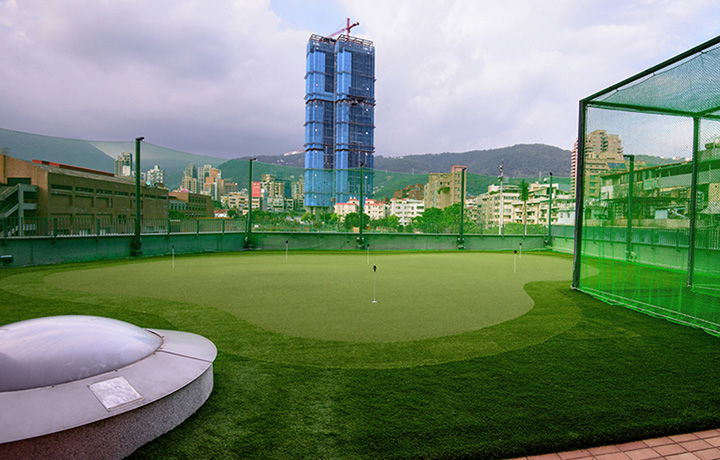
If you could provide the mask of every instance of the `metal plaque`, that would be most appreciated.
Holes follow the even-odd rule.
[[[127,381],[124,377],[117,377],[112,379],[99,382],[89,385],[89,387],[92,392],[108,411],[129,403],[144,399]]]

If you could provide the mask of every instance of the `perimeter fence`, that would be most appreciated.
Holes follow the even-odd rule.
[[[720,84],[720,41],[719,37],[581,101],[578,149],[575,166],[578,173],[575,185],[578,194],[573,286],[602,299],[720,334],[720,106],[716,91]],[[659,164],[645,154],[674,158]]]
[[[122,219],[107,217],[98,218],[78,216],[42,218],[31,217],[17,218],[0,218],[0,238],[94,236],[134,235],[136,221],[133,217]],[[142,219],[141,234],[187,234],[247,232],[247,221],[244,217],[234,218],[168,219]],[[251,231],[270,232],[296,232],[359,233],[358,227],[348,227],[342,222],[317,220],[305,223],[298,218],[269,218],[253,218]],[[422,228],[412,227],[376,225],[376,221],[371,220],[366,227],[365,232],[389,234],[460,234],[460,223],[434,223],[424,224]],[[547,237],[548,226],[536,225],[528,225],[524,227],[520,224],[506,225],[501,229],[497,227],[485,229],[475,226],[469,222],[464,225],[464,234],[511,236],[527,235]],[[553,235],[557,231],[553,228]]]

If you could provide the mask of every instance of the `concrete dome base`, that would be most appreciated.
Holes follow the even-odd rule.
[[[0,458],[17,459],[35,458],[52,459],[123,459],[144,444],[171,430],[191,415],[208,399],[213,387],[213,364],[217,351],[210,340],[195,334],[177,331],[142,329],[113,319],[84,316],[63,316],[27,320],[0,327],[0,375],[9,376],[0,388]]]
[[[64,460],[121,459],[128,456],[141,446],[166,433],[180,424],[205,403],[213,388],[213,371],[211,366],[200,376],[185,387],[159,400],[129,412],[79,427],[38,437],[4,444],[0,444],[0,458],[15,459],[31,459],[36,458]]]

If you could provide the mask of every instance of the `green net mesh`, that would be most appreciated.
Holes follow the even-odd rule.
[[[580,131],[581,137],[575,158],[577,174],[573,186],[579,189],[574,284],[576,288],[608,301],[720,333],[720,117],[720,46],[717,38],[700,49],[583,101]]]

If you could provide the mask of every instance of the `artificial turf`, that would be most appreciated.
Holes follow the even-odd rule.
[[[716,384],[720,359],[717,339],[705,333],[619,307],[610,306],[569,289],[569,281],[525,281],[524,290],[535,304],[528,312],[491,326],[441,337],[435,334],[403,341],[340,341],[317,337],[317,331],[299,337],[261,327],[228,308],[189,301],[196,295],[190,286],[175,286],[187,295],[169,301],[147,293],[140,296],[130,287],[110,295],[123,278],[105,277],[106,288],[69,290],[71,277],[90,279],[93,270],[116,274],[117,268],[169,263],[168,259],[0,270],[0,320],[2,324],[29,318],[59,314],[92,314],[113,317],[146,327],[185,330],[202,334],[217,343],[219,353],[215,365],[215,389],[206,404],[181,426],[137,451],[133,458],[506,458],[720,427],[720,389]],[[522,255],[523,264],[536,257],[540,268],[569,262],[565,256]],[[235,254],[236,259],[256,260],[283,256],[276,254]],[[494,254],[466,253],[450,255],[450,261],[473,257],[493,259]],[[242,276],[224,287],[241,297]],[[224,256],[178,258],[175,262],[221,260]],[[449,257],[445,254],[402,254],[406,257]],[[282,289],[281,282],[268,280],[269,288]],[[479,291],[478,283],[463,288]],[[341,256],[311,256],[338,260]],[[335,349],[343,359],[333,359]]]

